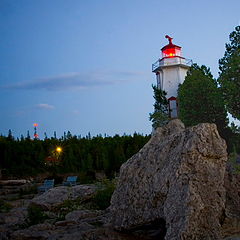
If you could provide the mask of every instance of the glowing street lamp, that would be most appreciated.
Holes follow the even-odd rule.
[[[60,164],[61,160],[62,152],[63,152],[63,148],[59,146],[56,146],[55,148],[51,150],[51,155],[45,158],[45,164],[49,166],[55,167]]]
[[[61,147],[57,147],[56,150],[59,154],[62,152],[62,148]]]
[[[57,146],[55,150],[55,157],[59,160],[60,160],[60,156],[63,150],[62,147],[58,146]]]

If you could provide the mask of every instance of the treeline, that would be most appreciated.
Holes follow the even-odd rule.
[[[69,132],[59,139],[55,137],[50,138],[46,138],[43,140],[36,139],[32,140],[28,135],[27,138],[15,139],[12,135],[10,130],[7,137],[3,136],[0,137],[0,160],[1,158],[0,168],[6,176],[33,176],[41,173],[48,172],[53,174],[76,173],[88,176],[94,175],[95,172],[101,172],[105,173],[107,177],[112,177],[118,172],[121,165],[130,157],[141,149],[146,142],[150,139],[149,135],[144,136],[136,133],[133,136],[129,135],[124,135],[122,136],[116,135],[112,137],[99,135],[95,137],[91,137],[90,134],[85,137],[80,137],[74,136]]]

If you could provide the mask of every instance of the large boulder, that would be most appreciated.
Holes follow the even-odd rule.
[[[215,124],[204,123],[190,128],[185,128],[183,124],[180,120],[172,120],[167,126],[157,129],[148,143],[135,155],[122,165],[117,187],[112,197],[110,209],[111,215],[110,222],[116,230],[130,230],[143,225],[156,221],[165,221],[166,227],[166,232],[165,239],[222,239],[221,227],[225,206],[225,198],[226,192],[224,186],[224,178],[227,158],[226,145],[224,140],[220,137]]]

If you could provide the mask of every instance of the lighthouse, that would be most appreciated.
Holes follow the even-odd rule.
[[[178,118],[178,109],[177,92],[179,84],[182,84],[186,76],[187,72],[189,68],[192,64],[192,60],[187,59],[182,56],[181,47],[176,45],[172,43],[172,38],[167,35],[165,37],[168,39],[169,43],[161,49],[161,57],[156,62],[152,64],[152,72],[156,73],[157,86],[158,88],[167,92],[167,97],[169,105],[169,118]]]

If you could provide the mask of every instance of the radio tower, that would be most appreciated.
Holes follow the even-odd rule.
[[[38,139],[39,135],[37,133],[37,128],[38,124],[36,123],[33,124],[34,128],[34,139]]]

